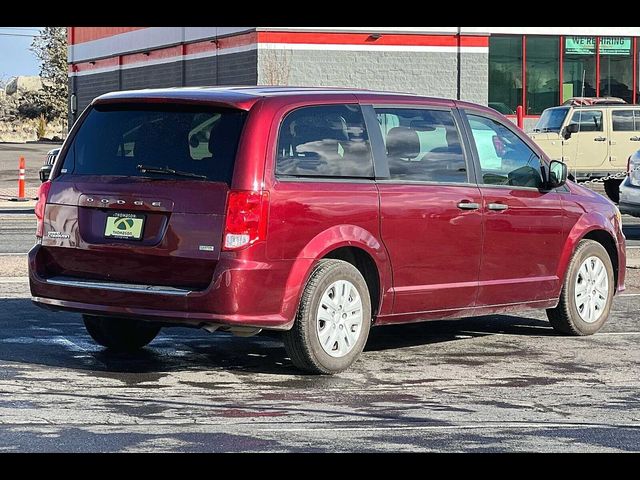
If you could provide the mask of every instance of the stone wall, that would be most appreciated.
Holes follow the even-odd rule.
[[[410,93],[433,97],[456,98],[458,93],[458,58],[456,53],[422,52],[364,51],[306,50],[277,50],[260,48],[258,55],[258,84],[273,84],[272,77],[287,85],[347,87]],[[461,56],[460,87],[461,99],[487,105],[488,101],[488,54],[464,53]]]

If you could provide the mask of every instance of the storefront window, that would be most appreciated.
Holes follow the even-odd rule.
[[[561,37],[532,35],[522,36],[492,35],[489,41],[489,106],[504,114],[514,115],[518,106],[524,105],[526,115],[540,115],[548,108],[554,107],[574,97],[618,97],[632,104],[636,98],[633,88],[640,89],[640,85],[634,85],[634,68],[638,69],[637,74],[640,79],[640,56],[634,63],[634,39],[630,37],[565,36]],[[523,67],[523,57],[527,58]],[[525,83],[526,93],[522,90]]]
[[[602,37],[600,40],[600,96],[611,96],[621,98],[629,103],[633,103],[633,76],[632,39],[629,37]]]
[[[491,36],[490,40],[489,59],[489,102],[491,107],[507,114],[514,114],[518,105],[522,104],[522,37]]]
[[[527,99],[527,115],[539,115],[546,109],[557,105],[560,97],[559,90],[559,37],[535,37],[531,36],[526,38],[526,77]]]
[[[563,82],[563,102],[574,97],[594,97],[597,95],[596,84],[596,37],[565,37],[564,53]]]

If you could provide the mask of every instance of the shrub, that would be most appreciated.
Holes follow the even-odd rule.
[[[38,120],[36,128],[36,133],[39,140],[45,137],[46,133],[47,126],[47,122],[45,117],[42,113],[38,118]]]

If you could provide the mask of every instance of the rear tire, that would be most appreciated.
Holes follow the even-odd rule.
[[[547,310],[547,316],[552,326],[557,332],[571,336],[588,336],[597,333],[604,325],[608,319],[614,295],[615,277],[611,260],[605,248],[600,244],[591,240],[583,240],[579,244],[571,260],[566,276],[559,304],[555,309]]]
[[[623,180],[606,180],[604,183],[604,188],[607,195],[609,199],[613,201],[616,204],[618,204],[620,200],[620,192],[619,190]]]
[[[333,375],[344,371],[354,364],[363,351],[368,338],[371,324],[371,302],[367,285],[361,273],[352,265],[346,262],[337,260],[321,260],[313,271],[304,290],[293,328],[283,334],[284,346],[294,365],[301,370],[314,374]]]
[[[122,319],[83,315],[84,324],[88,332],[95,342],[102,346],[114,351],[123,352],[134,352],[146,346],[154,340],[162,328],[154,324],[131,319]]]

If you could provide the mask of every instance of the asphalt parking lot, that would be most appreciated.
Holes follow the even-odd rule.
[[[84,330],[79,315],[47,312],[30,304],[24,252],[31,246],[32,217],[23,215],[21,220],[0,217],[0,224],[14,228],[14,237],[0,244],[13,246],[0,259],[0,451],[43,452],[137,452],[155,451],[240,452],[400,452],[413,451],[468,452],[624,452],[640,450],[640,324],[640,270],[629,269],[629,291],[615,301],[613,317],[602,333],[591,338],[564,338],[553,333],[541,312],[515,316],[499,316],[374,329],[365,355],[351,371],[333,378],[303,376],[292,367],[278,338],[266,335],[245,339],[184,329],[168,329],[147,349],[136,355],[111,354],[94,345]]]
[[[31,306],[27,298],[3,299],[3,314],[0,320],[0,451],[122,452],[126,451],[305,452],[434,451],[457,452],[533,451],[540,452],[598,452],[637,451],[640,440],[640,380],[638,376],[638,327],[630,312],[637,311],[638,299],[624,298],[617,301],[613,320],[602,334],[585,340],[556,337],[541,316],[486,318],[379,329],[373,335],[366,354],[352,371],[334,378],[305,377],[298,374],[290,365],[279,342],[271,338],[236,339],[228,336],[211,336],[188,330],[167,331],[150,348],[135,356],[110,355],[91,344],[76,315],[43,313]]]
[[[410,452],[638,452],[640,448],[640,247],[640,220],[624,217],[630,260],[626,293],[615,300],[613,316],[601,334],[587,338],[566,338],[554,334],[543,313],[535,312],[519,316],[497,316],[374,329],[367,350],[355,367],[345,374],[328,378],[302,375],[293,368],[278,338],[270,334],[246,339],[185,329],[167,329],[146,350],[134,355],[111,354],[96,346],[85,331],[79,315],[44,311],[31,304],[26,276],[26,253],[33,243],[34,219],[30,212],[8,214],[0,207],[0,452]]]

